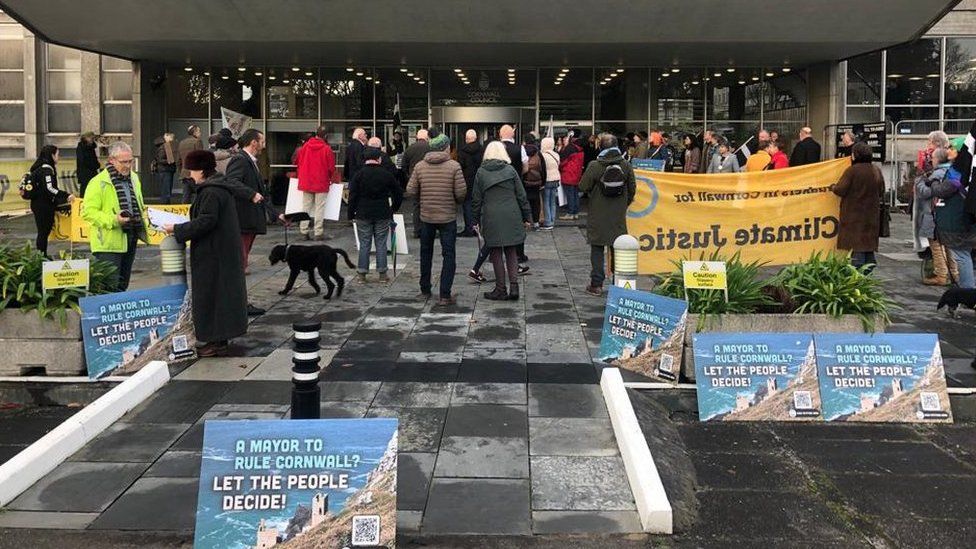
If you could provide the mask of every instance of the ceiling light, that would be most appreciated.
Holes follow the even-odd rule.
[[[735,68],[731,68],[731,67],[726,69],[726,72],[730,73],[734,73],[735,72]]]
[[[743,80],[739,80],[738,83],[740,85],[744,85],[746,82]]]
[[[229,76],[225,74],[221,76],[221,79],[225,80],[229,79]]]
[[[695,80],[691,82],[693,85],[697,85],[701,82],[697,80]]]
[[[299,67],[295,66],[297,67],[292,67],[292,71],[295,72],[299,72],[301,71],[300,67]]]
[[[617,74],[620,74],[624,72],[624,69],[620,68],[622,69],[618,69],[614,72]]]
[[[454,71],[456,73],[461,73],[462,71],[463,70],[459,68],[455,68]]]
[[[290,82],[290,80],[288,79],[283,79],[282,82],[284,84],[289,84]]]
[[[355,71],[355,75],[360,77],[364,76],[364,73],[361,71],[357,71],[356,73]]]
[[[244,67],[238,67],[237,71],[242,72],[246,71],[246,68]]]
[[[243,79],[239,79],[238,78],[237,83],[242,84],[244,84],[245,81]]]
[[[893,73],[888,75],[888,78],[900,78],[904,75],[897,73]]]
[[[752,76],[751,79],[753,81],[759,81],[760,79],[760,77],[758,76]]]
[[[424,85],[425,83],[425,81],[421,80],[419,82],[418,80],[418,84]]]
[[[206,76],[210,76],[211,73],[208,71],[204,71],[203,75],[204,74]]]
[[[398,70],[402,73],[406,73],[408,69],[406,68],[401,68]]]
[[[305,76],[309,76],[309,77],[313,76],[313,72],[311,71],[306,71],[305,74]]]
[[[712,75],[715,77],[721,77],[722,74],[719,72],[717,72]]]
[[[671,71],[673,73],[679,73],[680,71],[680,69],[678,68],[672,68]]]
[[[256,76],[262,76],[263,73],[259,71],[255,71],[254,74]]]
[[[918,81],[923,80],[923,77],[918,76],[914,76],[909,78],[910,81]]]
[[[352,67],[347,67],[346,70],[348,72],[354,72],[355,69]]]
[[[366,75],[365,80],[370,81],[373,79],[372,76],[367,76]]]
[[[941,76],[938,74],[929,74],[925,76],[928,78],[938,78]]]
[[[381,84],[380,80],[376,79],[378,80],[375,80],[374,84],[378,85]]]
[[[269,75],[267,79],[273,81],[277,79],[276,78],[274,75]]]
[[[186,67],[183,69],[187,72],[192,72],[192,67]]]
[[[766,71],[765,76],[769,77],[773,77],[774,75],[774,73],[772,72],[767,72]]]
[[[506,72],[512,73],[516,72],[514,68],[510,68],[506,70],[508,71]]]
[[[792,70],[791,69],[790,67],[783,67],[781,72],[788,73]]]
[[[670,73],[666,72],[665,72],[660,76],[666,78],[670,76]]]
[[[554,85],[561,85],[561,82],[555,82]]]
[[[407,76],[410,77],[414,77],[414,74],[411,72],[407,72]]]

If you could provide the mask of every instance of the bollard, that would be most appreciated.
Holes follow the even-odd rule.
[[[186,284],[187,282],[185,249],[185,245],[169,234],[160,242],[161,271],[166,285]]]
[[[293,323],[294,336],[293,341],[293,381],[291,419],[320,419],[320,389],[318,384],[320,371],[319,365],[320,359],[319,349],[321,322],[314,321]]]
[[[628,289],[637,289],[638,261],[639,243],[636,238],[628,234],[624,234],[616,238],[613,244],[613,257],[614,285],[620,287]]]

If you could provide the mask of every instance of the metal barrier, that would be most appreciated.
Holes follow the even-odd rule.
[[[908,202],[899,202],[897,198],[897,192],[904,178],[911,174],[911,167],[902,172],[902,165],[907,164],[912,165],[914,161],[899,161],[898,150],[900,131],[903,124],[934,124],[934,129],[928,130],[922,133],[909,132],[905,135],[913,135],[917,136],[926,135],[932,131],[939,131],[944,130],[946,123],[972,123],[972,119],[908,119],[901,120],[894,124],[892,151],[892,180],[895,186],[893,190],[892,207],[903,207],[908,206]]]

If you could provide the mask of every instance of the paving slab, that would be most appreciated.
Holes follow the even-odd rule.
[[[422,511],[418,511],[398,510],[396,518],[397,524],[397,533],[408,533],[415,534],[419,533],[422,521],[423,513]]]
[[[287,408],[283,411],[246,411],[251,406],[243,405],[221,405],[225,406],[241,406],[241,410],[217,411],[209,411],[204,414],[199,421],[194,424],[172,445],[171,450],[201,451],[203,442],[205,422],[209,420],[238,420],[261,419],[280,419],[285,416]]]
[[[904,474],[909,475],[919,473],[919,464],[924,464],[927,470],[947,474],[967,475],[974,473],[974,469],[934,446],[926,443],[871,441],[832,441],[797,439],[791,443],[802,458],[822,468],[832,472],[851,473]]]
[[[467,404],[504,404],[527,405],[527,395],[526,386],[521,383],[455,383],[453,396],[451,401],[452,405]]]
[[[398,456],[397,469],[397,509],[421,511],[426,507],[428,494],[437,455],[436,453],[418,453],[400,452]]]
[[[468,383],[516,383],[524,385],[527,381],[527,367],[524,361],[505,361],[485,359],[474,359],[464,358],[460,365],[457,381]]]
[[[539,417],[596,417],[603,418],[608,417],[602,391],[598,385],[582,384],[528,383],[528,410],[530,416]]]
[[[372,402],[382,384],[381,382],[361,382],[339,381],[331,381],[327,382],[320,382],[321,401],[355,401]]]
[[[385,418],[399,418],[398,448],[399,452],[436,452],[439,446],[447,413],[447,408],[409,408],[383,407],[373,406],[368,411],[366,417]]]
[[[481,437],[517,437],[526,438],[528,434],[526,406],[500,405],[459,405],[451,407],[448,411],[447,421],[444,431],[444,436]]]
[[[364,418],[369,407],[369,402],[322,401],[320,403],[320,416],[322,419],[335,418]]]
[[[452,362],[439,362],[434,360],[417,362],[405,362],[401,361],[394,364],[385,380],[390,381],[432,383],[448,383],[457,380],[460,365],[459,361],[455,361],[453,357],[440,357],[434,357],[440,360],[448,359]]]
[[[445,436],[442,440],[434,473],[434,477],[499,478],[529,478],[528,441],[524,438],[502,437],[479,437]]]
[[[537,363],[528,362],[527,367],[529,383],[597,384],[599,380],[598,372],[592,363],[583,364]]]
[[[618,534],[639,533],[644,532],[637,511],[532,511],[533,533],[538,534]]]
[[[212,406],[216,403],[234,386],[241,385],[226,382],[204,381],[181,381],[173,380],[168,383],[123,418],[128,423],[191,423],[196,421]]]
[[[157,458],[190,428],[191,424],[149,424],[117,422],[109,427],[80,450],[70,457],[67,461],[94,462],[126,462],[151,463]]]
[[[377,406],[402,407],[446,407],[450,402],[452,383],[391,382],[382,384],[373,402]]]
[[[592,456],[611,456],[620,455],[609,418],[572,418],[550,417],[529,417],[529,436],[531,455]]]
[[[455,364],[460,364],[462,357],[462,352],[460,349],[454,352],[448,352],[440,351],[436,352],[416,351],[407,351],[401,352],[398,358],[398,362],[425,362]]]
[[[719,491],[699,493],[699,508],[700,518],[695,528],[696,534],[704,536],[722,536],[734,532],[761,532],[764,539],[801,540],[814,543],[818,540],[843,540],[857,537],[848,531],[845,523],[817,498],[809,495],[791,492]]]
[[[289,381],[273,381],[257,380],[244,383],[237,383],[220,399],[220,403],[231,404],[290,404],[293,384]]]
[[[804,486],[807,481],[803,473],[780,454],[761,453],[753,454],[719,453],[693,454],[693,461],[698,483],[704,488],[719,489],[782,490],[786,487],[795,487]]]
[[[143,478],[151,477],[174,478],[198,478],[202,459],[202,452],[190,451],[167,451],[143,474]]]
[[[61,464],[7,505],[6,509],[19,510],[97,513],[105,509],[148,468],[149,464],[120,463],[66,462]]]
[[[531,460],[532,480],[532,510],[589,510],[598,511],[637,510],[621,457],[540,456],[532,456]]]
[[[198,489],[198,480],[194,478],[144,478],[139,480],[91,524],[90,529],[123,530],[145,530],[154,531],[177,530],[181,531],[190,530],[194,527]]]
[[[429,534],[480,534],[499,535],[503,534],[526,535],[531,533],[530,496],[529,481],[522,479],[441,479],[435,478],[432,483],[428,504],[423,518],[422,531]]]
[[[264,359],[259,357],[211,357],[199,359],[173,379],[180,380],[226,381],[240,381],[249,375]]]
[[[289,381],[293,378],[291,369],[293,365],[292,361],[293,351],[289,348],[278,348],[260,362],[258,366],[251,371],[244,379],[248,381],[260,380],[283,381]],[[320,367],[327,366],[337,352],[335,349],[321,349],[319,353],[321,358]]]
[[[0,528],[56,529],[61,530],[80,530],[85,528],[98,517],[98,513],[47,512],[43,511],[26,511],[4,510],[0,515]]]
[[[976,470],[973,477],[942,476],[938,470],[926,467],[917,472],[927,474],[915,475],[836,474],[830,477],[845,499],[863,513],[873,515],[900,519],[910,517],[943,520],[949,517],[976,517],[976,499],[969,497],[959,497],[959,494],[976,494]],[[919,460],[918,465],[925,463]]]

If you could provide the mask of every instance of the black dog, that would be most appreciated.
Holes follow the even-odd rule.
[[[333,290],[337,288],[336,296],[340,298],[344,285],[344,279],[337,271],[338,254],[342,256],[349,268],[356,268],[344,250],[332,248],[326,245],[290,245],[277,245],[272,250],[269,256],[270,264],[274,265],[281,261],[286,261],[290,269],[290,274],[286,286],[279,294],[286,295],[291,291],[300,271],[307,271],[309,283],[314,289],[316,294],[321,292],[320,286],[316,283],[314,272],[316,268],[328,288],[324,299],[331,299]]]
[[[950,288],[944,292],[938,304],[937,310],[947,307],[950,315],[954,318],[957,316],[957,308],[962,305],[971,309],[976,309],[976,289]]]

